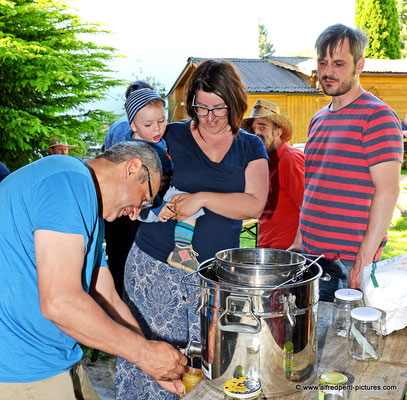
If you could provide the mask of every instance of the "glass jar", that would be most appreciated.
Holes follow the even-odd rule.
[[[318,395],[318,400],[340,400],[347,399],[349,393],[347,385],[348,381],[347,376],[341,373],[337,372],[326,372],[319,377],[319,383],[320,383]]]
[[[227,381],[224,385],[224,400],[260,400],[262,395],[261,392],[261,386],[260,382],[255,379],[246,377],[242,377],[238,378],[234,378]]]
[[[289,341],[284,344],[283,366],[285,376],[287,379],[291,379],[293,375],[294,367],[294,347],[292,342]]]
[[[193,368],[189,368],[189,370],[185,372],[182,376],[182,382],[186,392],[187,393],[200,382],[203,378],[203,374],[201,370]]]
[[[334,334],[340,337],[348,337],[350,327],[351,313],[352,309],[359,307],[363,307],[363,292],[353,289],[340,289],[335,291],[334,306],[332,317],[332,323]]]
[[[260,340],[256,337],[252,337],[254,338],[249,338],[246,344],[245,365],[244,372],[244,376],[249,378],[253,378],[260,381]]]
[[[351,323],[350,332],[348,340],[348,354],[354,359],[361,361],[376,361],[381,357],[383,348],[382,316],[382,312],[377,309],[369,307],[362,307],[351,310]]]

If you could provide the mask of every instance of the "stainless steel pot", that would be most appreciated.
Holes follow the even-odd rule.
[[[306,259],[300,254],[288,251],[264,248],[235,248],[221,251],[215,254],[216,272],[217,276],[220,280],[240,284],[255,286],[269,286],[281,284],[291,278],[295,277],[305,263]]]
[[[317,346],[317,321],[318,281],[322,273],[321,267],[316,263],[305,260],[310,266],[301,270],[300,278],[294,282],[268,286],[263,283],[261,287],[253,286],[249,281],[246,285],[240,278],[239,283],[227,281],[218,277],[219,260],[211,259],[201,264],[198,274],[200,282],[201,346],[197,349],[197,343],[190,343],[196,350],[188,352],[201,355],[203,372],[210,380],[211,385],[221,391],[225,382],[234,376],[243,375],[260,378],[265,398],[283,395],[296,391],[295,387],[299,383],[307,384],[314,380],[316,372]],[[301,262],[301,257],[294,258],[295,262]]]

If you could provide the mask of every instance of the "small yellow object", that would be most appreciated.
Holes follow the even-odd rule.
[[[182,379],[183,386],[185,387],[185,392],[187,393],[200,382],[203,378],[203,374],[201,370],[200,369],[190,368],[188,371],[183,374]]]

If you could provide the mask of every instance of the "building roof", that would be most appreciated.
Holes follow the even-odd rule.
[[[246,88],[249,93],[303,93],[308,92],[318,94],[319,90],[311,87],[292,70],[278,66],[264,59],[221,58],[216,60],[230,61],[235,66],[239,73]],[[190,63],[197,65],[206,60],[206,58],[189,57],[187,65],[169,92],[170,95],[179,81],[184,74]]]
[[[269,57],[264,59],[222,58],[214,58],[217,60],[229,61],[236,67],[239,72],[243,82],[249,93],[321,93],[320,89],[311,87],[309,83],[300,77],[301,73],[306,80],[316,69],[316,60],[308,57]],[[407,60],[394,60],[366,59],[363,74],[407,74]],[[186,66],[168,93],[169,96],[184,76],[188,68],[191,64],[198,65],[208,58],[189,57]]]
[[[376,73],[399,74],[407,74],[407,60],[372,59],[366,58],[363,73]],[[316,59],[305,57],[268,57],[270,62],[283,67],[291,69],[298,72],[301,72],[307,75],[311,75],[312,71],[316,69]]]

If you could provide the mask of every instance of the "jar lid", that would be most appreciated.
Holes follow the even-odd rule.
[[[321,385],[339,385],[343,386],[347,385],[348,380],[347,376],[341,373],[337,372],[327,372],[323,374],[319,377],[319,381]]]
[[[340,300],[350,301],[361,300],[363,297],[363,293],[360,291],[353,289],[340,289],[335,291],[335,297]]]
[[[260,382],[255,379],[246,377],[241,377],[239,378],[233,378],[227,381],[224,385],[224,393],[233,398],[246,399],[252,397],[261,393],[261,386]]]
[[[375,321],[381,319],[382,315],[381,311],[375,308],[369,307],[360,307],[353,309],[351,312],[351,317],[358,320],[363,321]]]

